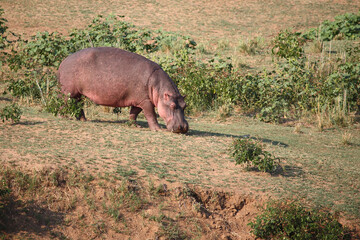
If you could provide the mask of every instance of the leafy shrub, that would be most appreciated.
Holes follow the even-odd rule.
[[[55,32],[51,33],[46,31],[44,32],[40,32],[33,36],[32,36],[30,41],[24,41],[20,40],[20,46],[18,50],[13,50],[11,55],[8,60],[9,65],[13,70],[17,71],[20,69],[25,68],[29,70],[42,70],[47,67],[57,68],[61,62],[69,53],[66,40],[62,35]]]
[[[70,38],[68,42],[69,50],[70,52],[74,52],[84,48],[92,47],[109,46],[116,47],[133,52],[143,53],[144,52],[154,52],[160,50],[168,45],[172,46],[174,43],[178,43],[181,48],[193,48],[197,44],[188,37],[179,35],[173,33],[160,31],[151,31],[147,29],[139,28],[132,24],[121,20],[115,16],[109,16],[105,18],[103,16],[99,15],[91,21],[93,22],[83,29],[75,29],[69,34]]]
[[[77,119],[81,116],[81,112],[84,106],[84,101],[71,98],[70,97],[63,94],[58,90],[54,90],[48,98],[46,103],[45,110],[50,113],[51,113],[55,116],[59,115],[62,116],[67,116],[76,117]]]
[[[7,38],[5,34],[5,33],[8,28],[6,25],[7,20],[1,16],[4,14],[4,10],[0,8],[0,35],[1,33],[0,38],[0,49],[4,49],[6,44]]]
[[[313,111],[318,108],[318,103],[322,106],[326,106],[329,110],[334,108],[338,103],[338,99],[345,99],[346,106],[345,113],[358,110],[360,105],[360,81],[359,77],[360,71],[360,51],[358,47],[351,47],[346,50],[346,58],[339,59],[331,64],[328,71],[324,72],[322,63],[318,61],[309,63],[305,58],[293,59],[295,58],[287,59],[276,65],[274,71],[266,71],[260,72],[255,75],[250,74],[238,77],[241,91],[237,101],[244,109],[251,109],[256,111],[260,119],[266,122],[277,122],[284,118],[293,116],[298,117],[303,111]]]
[[[252,110],[258,113],[259,118],[266,122],[278,122],[279,120],[287,115],[294,114],[298,111],[306,110],[310,108],[315,100],[316,86],[315,86],[312,72],[307,68],[303,59],[298,60],[294,59],[289,59],[282,63],[277,65],[274,71],[266,71],[260,72],[256,75],[250,74],[243,76],[237,76],[239,89],[238,94],[237,103],[241,105],[244,110]]]
[[[304,53],[303,47],[302,47],[304,43],[300,37],[301,33],[299,32],[290,32],[290,30],[286,29],[286,30],[279,31],[281,32],[273,39],[273,43],[272,54],[275,56],[279,58],[283,58],[287,59],[292,58],[298,58],[303,57]]]
[[[347,93],[347,101],[349,105],[350,110],[356,110],[360,104],[360,78],[359,80],[360,72],[360,47],[346,48],[347,58],[345,62],[341,59],[338,59],[336,69],[329,74],[326,78],[323,83],[321,95],[322,95],[326,102],[330,103],[335,104],[336,98],[340,97],[343,98],[345,90]]]
[[[40,94],[37,87],[35,82],[31,77],[30,73],[26,73],[25,76],[21,77],[17,79],[16,80],[12,79],[8,81],[9,83],[7,87],[7,91],[8,91],[15,97],[25,97],[40,98]]]
[[[233,141],[232,146],[232,156],[235,158],[236,164],[244,164],[248,167],[251,166],[255,167],[259,170],[265,172],[271,172],[275,170],[276,166],[275,162],[278,158],[273,157],[271,153],[264,151],[259,143],[254,141],[250,139],[244,139],[238,138]]]
[[[323,41],[330,41],[337,38],[350,40],[360,38],[360,11],[357,13],[348,13],[341,15],[336,16],[334,21],[327,20],[320,24],[318,29],[314,28],[310,29],[303,34],[303,38],[308,39],[314,40],[315,39],[319,39]]]
[[[350,239],[342,225],[335,219],[335,217],[329,213],[322,212],[317,210],[310,210],[306,209],[298,203],[294,202],[280,201],[274,201],[269,203],[263,213],[257,216],[254,222],[249,223],[252,229],[252,232],[256,237],[264,239],[322,239]]]
[[[172,58],[161,58],[156,60],[160,65],[170,76],[174,81],[182,94],[186,95],[187,109],[188,112],[196,112],[205,111],[218,108],[225,104],[229,105],[236,103],[239,95],[240,88],[240,84],[234,73],[230,64],[220,59],[212,59],[204,63],[199,62],[194,59],[187,49],[182,49],[176,52]]]
[[[0,116],[3,122],[8,121],[6,120],[11,120],[12,123],[16,123],[19,122],[22,114],[22,111],[19,106],[15,103],[12,104],[7,106],[1,109],[0,114]]]
[[[1,16],[4,14],[4,11],[1,7],[0,9],[0,71],[2,66],[4,57],[6,55],[5,52],[1,51],[5,48],[6,48],[7,43],[7,39],[6,32],[8,28],[6,25],[7,20]]]

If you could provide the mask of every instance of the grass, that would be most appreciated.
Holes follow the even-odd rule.
[[[189,119],[190,131],[187,135],[178,135],[165,132],[152,132],[146,127],[141,129],[116,122],[116,116],[109,113],[102,113],[102,118],[91,119],[86,123],[66,119],[56,118],[44,113],[39,113],[29,108],[24,108],[24,117],[23,122],[13,126],[4,124],[0,125],[1,137],[2,159],[29,167],[44,165],[71,168],[79,165],[92,175],[107,173],[111,176],[138,178],[150,178],[157,181],[190,183],[210,188],[222,188],[228,190],[254,193],[264,192],[271,195],[282,196],[298,196],[316,205],[329,207],[336,211],[343,211],[351,217],[359,219],[360,197],[356,189],[360,188],[359,162],[360,130],[356,126],[351,129],[351,145],[345,146],[339,143],[344,134],[341,130],[335,130],[319,132],[315,129],[302,127],[302,134],[295,134],[292,128],[267,124],[243,117],[235,116],[224,122],[212,122],[213,118],[205,117],[194,119]],[[274,175],[246,172],[232,161],[228,149],[233,139],[246,135],[258,138],[265,144],[266,150],[281,158],[282,172]],[[139,122],[145,127],[147,123]],[[120,118],[127,118],[122,114]]]

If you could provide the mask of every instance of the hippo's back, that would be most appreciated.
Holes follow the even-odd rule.
[[[138,102],[143,100],[148,97],[148,93],[147,82],[150,76],[155,70],[160,69],[159,65],[151,61],[140,55],[115,48],[105,47],[98,48],[90,48],[79,51],[69,56],[61,63],[58,73],[59,81],[65,94],[70,93],[72,98],[82,95],[86,96],[98,104],[112,106],[127,106],[134,105]]]

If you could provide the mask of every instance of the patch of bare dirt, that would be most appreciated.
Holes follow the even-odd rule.
[[[163,184],[145,183],[139,180],[129,179],[118,179],[92,178],[80,170],[69,170],[54,168],[45,168],[35,171],[25,170],[19,167],[5,164],[0,176],[2,181],[11,189],[11,193],[5,197],[0,198],[0,204],[6,207],[1,209],[0,234],[7,239],[29,238],[42,239],[128,239],[184,239],[253,239],[248,224],[258,212],[258,207],[263,201],[245,195],[184,185],[170,186]]]

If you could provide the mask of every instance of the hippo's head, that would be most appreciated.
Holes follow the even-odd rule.
[[[188,123],[185,119],[184,114],[184,110],[186,106],[186,104],[184,100],[184,97],[179,94],[173,95],[168,93],[164,93],[161,97],[160,95],[160,100],[158,103],[158,110],[160,117],[162,117],[166,123],[167,129],[172,132],[177,133],[185,133],[188,131],[189,127]]]

